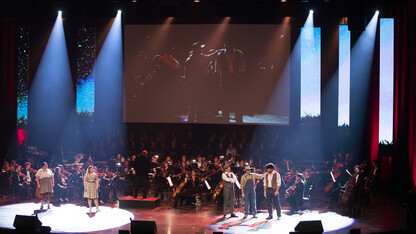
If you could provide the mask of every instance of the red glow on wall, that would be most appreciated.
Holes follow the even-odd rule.
[[[17,134],[18,146],[21,146],[23,143],[23,141],[26,141],[26,129],[17,129]]]

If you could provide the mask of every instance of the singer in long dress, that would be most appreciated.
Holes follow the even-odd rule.
[[[92,205],[92,200],[94,200],[94,203],[96,207],[96,212],[100,211],[98,203],[98,195],[99,181],[98,176],[94,171],[93,173],[93,169],[92,165],[90,165],[87,170],[87,172],[84,177],[84,198],[88,199],[89,210],[91,213]]]

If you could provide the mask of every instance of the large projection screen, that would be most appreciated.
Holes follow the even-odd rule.
[[[159,25],[126,25],[124,32],[124,122],[153,123],[264,124],[288,125],[290,109],[290,27],[286,25],[195,24],[189,25],[163,24]]]

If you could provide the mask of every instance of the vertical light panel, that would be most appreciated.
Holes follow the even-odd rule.
[[[77,69],[76,98],[76,109],[78,114],[92,115],[94,111],[95,107],[95,71],[94,64],[96,56],[96,32],[95,27],[85,27],[85,26],[78,29],[77,48]]]
[[[321,28],[303,27],[301,31],[301,103],[300,109],[301,119],[301,124],[305,125],[314,124],[320,115],[321,77]]]
[[[391,143],[393,138],[393,110],[394,76],[394,18],[380,18],[380,71],[379,109],[379,142],[387,142]]]
[[[351,35],[348,29],[348,25],[340,25],[339,28],[339,72],[338,77],[339,75],[338,94],[338,126],[342,126],[346,127],[349,126],[350,116],[350,57],[351,39]]]
[[[28,115],[28,94],[29,90],[28,86],[29,80],[29,27],[27,26],[18,26],[17,45],[17,105],[17,124],[19,127],[23,127],[23,125],[27,125]]]

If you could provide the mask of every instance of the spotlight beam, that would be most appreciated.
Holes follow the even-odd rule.
[[[51,150],[55,145],[64,124],[67,119],[74,104],[74,100],[72,79],[68,56],[62,17],[62,13],[58,13],[56,20],[47,44],[36,72],[29,96],[29,121],[31,124],[30,137],[33,137],[34,143]]]

